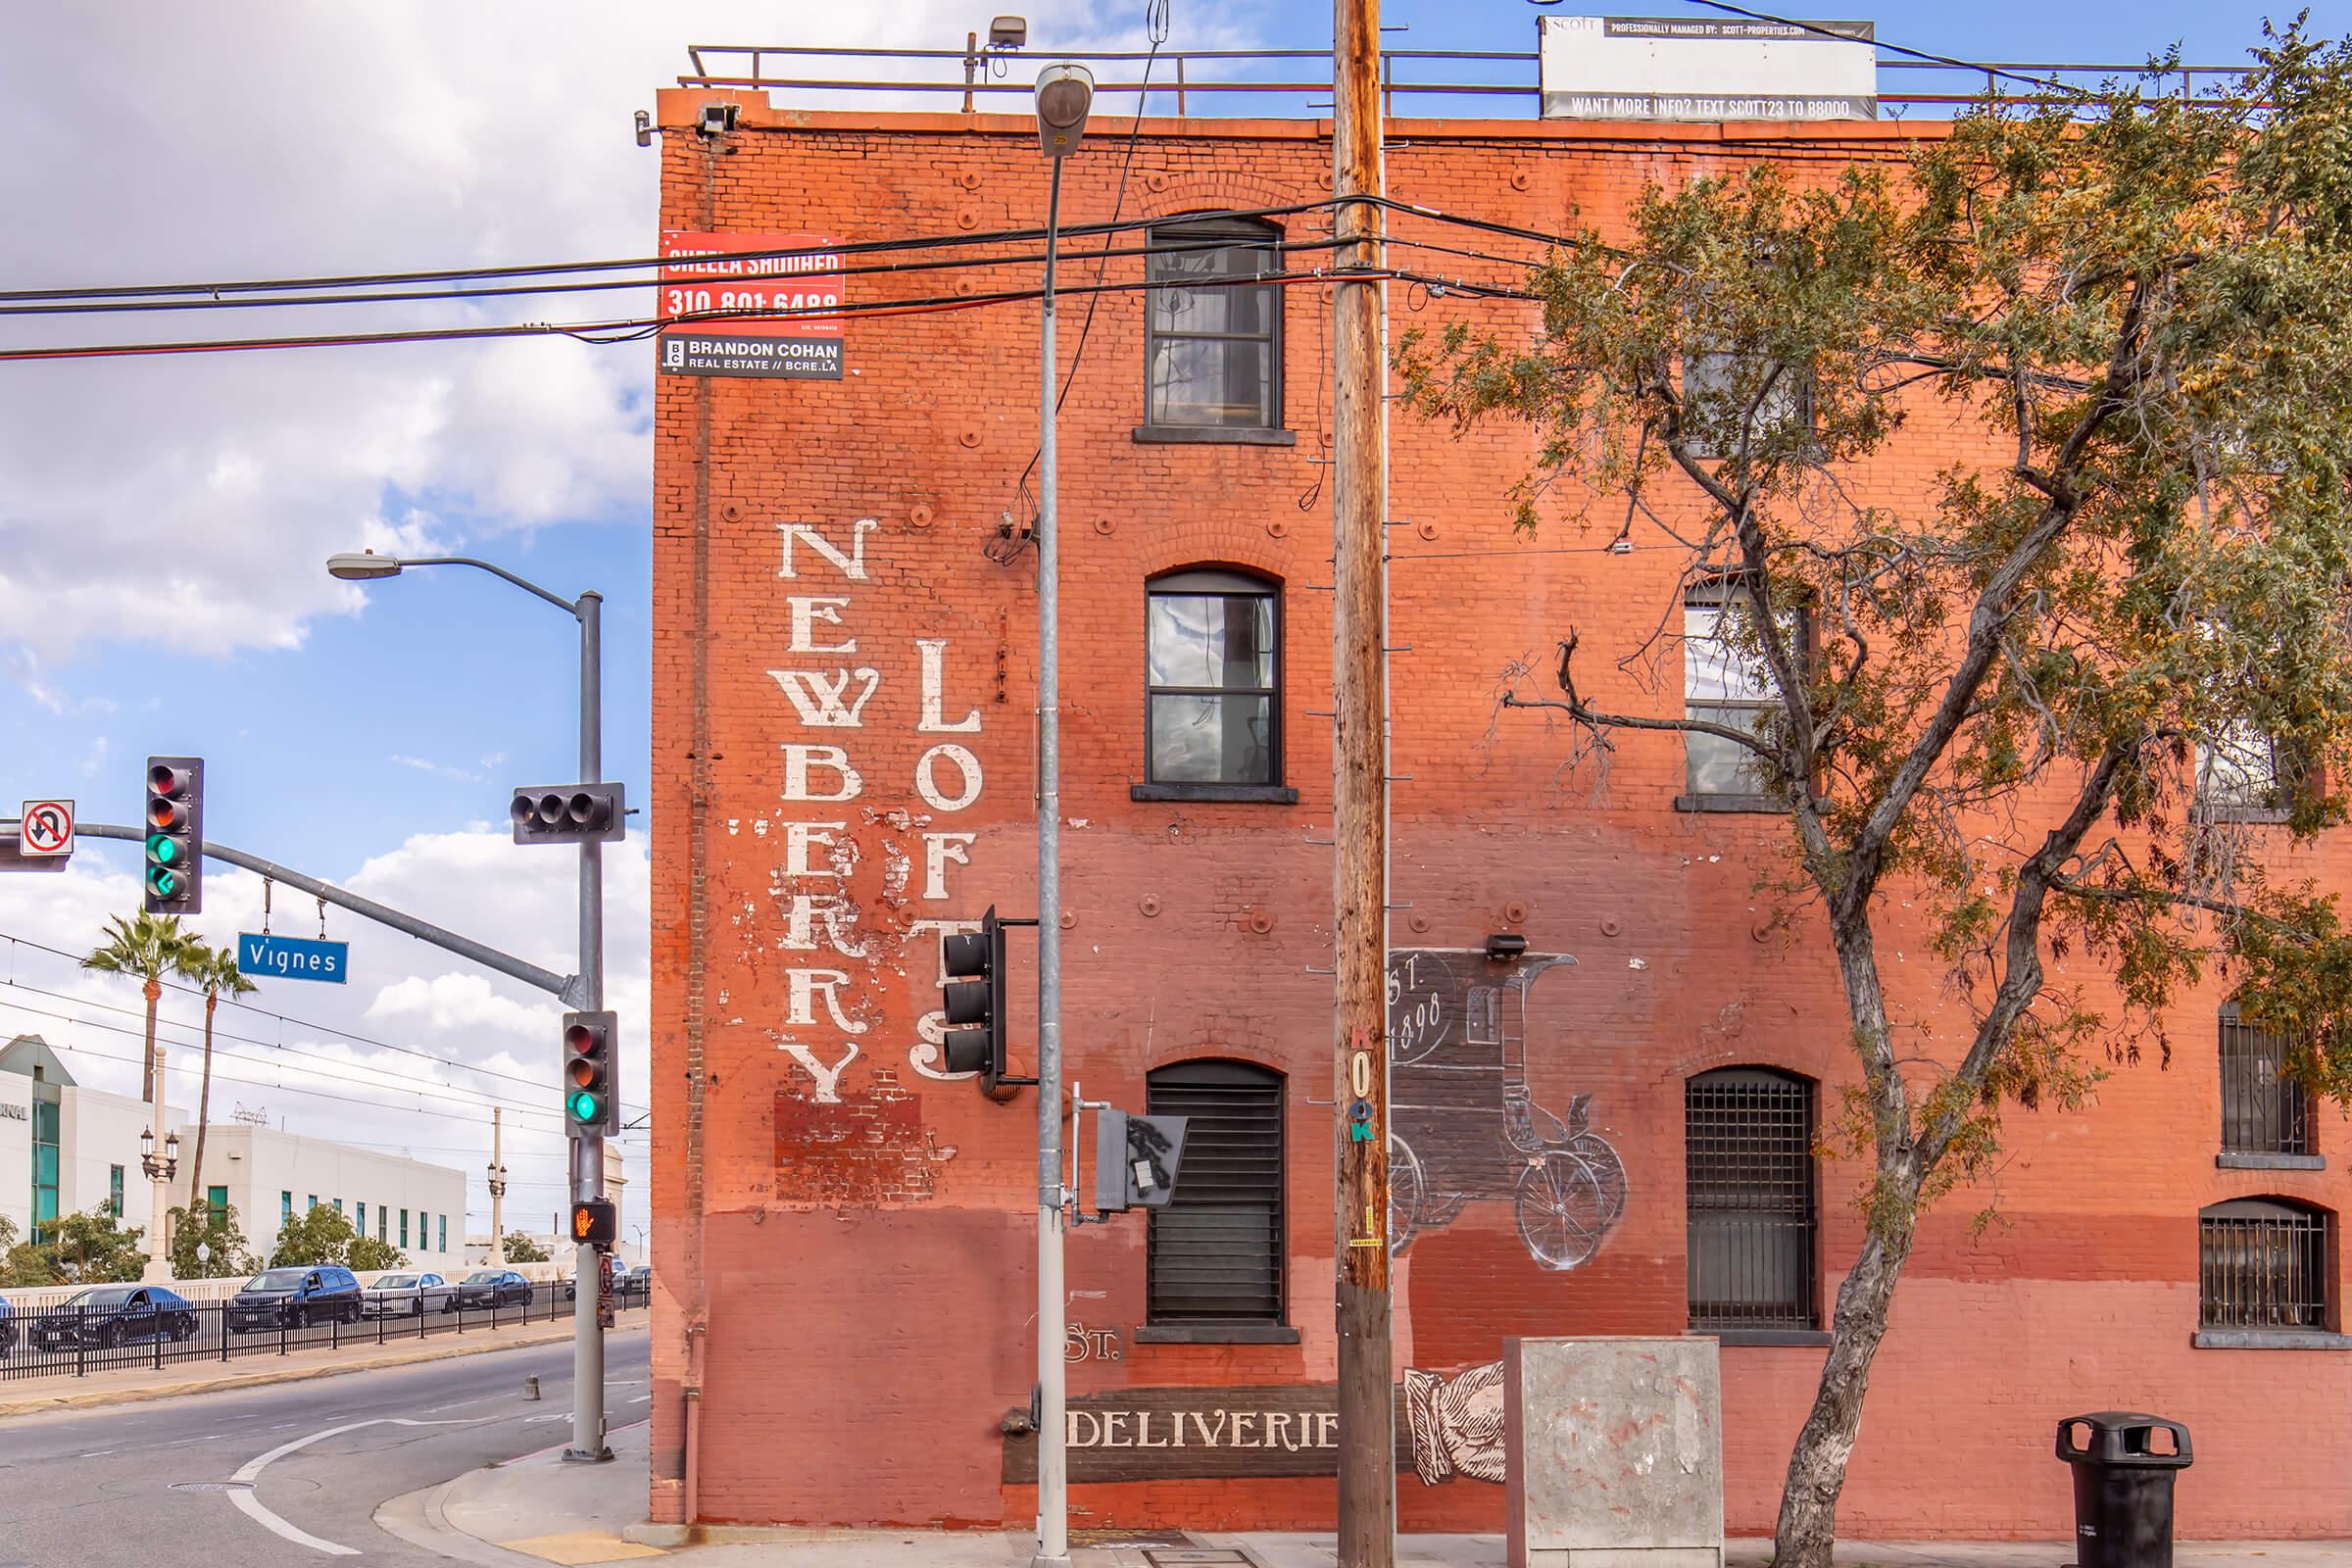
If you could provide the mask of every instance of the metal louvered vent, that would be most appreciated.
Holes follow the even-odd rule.
[[[1147,1290],[1149,1318],[1153,1323],[1282,1322],[1285,1293],[1283,1083],[1280,1074],[1241,1061],[1199,1061],[1174,1064],[1150,1074],[1147,1089],[1148,1112],[1190,1117],[1180,1172],[1168,1206],[1150,1212]]]
[[[1812,1329],[1818,1327],[1814,1267],[1816,1221],[1812,1144],[1812,1089],[1802,1080],[1762,1069],[1731,1068],[1698,1075],[1686,1085],[1686,1136],[1689,1314],[1692,1329]]]

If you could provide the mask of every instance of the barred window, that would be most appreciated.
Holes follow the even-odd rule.
[[[1813,1146],[1813,1086],[1808,1080],[1768,1068],[1736,1066],[1696,1075],[1686,1084],[1686,1134],[1689,1317],[1693,1330],[1816,1329],[1819,1325],[1815,1265],[1817,1222]]]
[[[1285,1263],[1283,1079],[1279,1073],[1248,1062],[1200,1059],[1161,1067],[1147,1076],[1147,1111],[1190,1117],[1176,1188],[1167,1206],[1150,1210],[1147,1255],[1148,1319],[1152,1323],[1282,1323],[1285,1316]]]
[[[2316,1154],[2314,1100],[2308,1085],[2284,1075],[2288,1043],[2284,1037],[2262,1031],[2240,1021],[2235,1004],[2223,1006],[2219,1023],[2223,1152],[2305,1155]]]
[[[1282,420],[1280,288],[1276,283],[1233,281],[1279,271],[1278,230],[1251,220],[1213,220],[1162,224],[1152,227],[1148,267],[1146,427],[1164,429],[1277,429]]]
[[[2282,1199],[2230,1200],[2199,1211],[2200,1323],[2203,1327],[2324,1330],[2328,1327],[2328,1212]]]

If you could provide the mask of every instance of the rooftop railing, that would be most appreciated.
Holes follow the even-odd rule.
[[[903,100],[893,108],[1023,111],[1033,85],[1021,63],[1068,57],[1096,70],[1096,95],[1132,113],[1140,100],[1146,111],[1189,117],[1307,118],[1330,112],[1329,51],[1302,49],[1240,50],[1086,51],[1063,55],[1038,47],[1015,51],[981,46],[973,36],[963,50],[696,44],[687,49],[692,69],[678,77],[679,86],[818,95],[876,95]],[[1881,118],[1937,117],[1991,95],[2012,102],[2057,100],[2062,88],[2089,90],[2111,81],[2135,83],[2142,96],[2170,95],[2208,104],[2246,74],[2241,66],[2144,66],[2043,62],[1988,62],[1962,67],[1886,57],[1878,62]],[[1537,52],[1399,49],[1382,52],[1383,111],[1393,118],[1539,118],[1543,101]]]

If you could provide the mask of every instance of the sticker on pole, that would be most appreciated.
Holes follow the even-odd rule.
[[[27,858],[66,858],[73,853],[74,841],[74,802],[50,800],[24,802],[22,809],[21,854]]]

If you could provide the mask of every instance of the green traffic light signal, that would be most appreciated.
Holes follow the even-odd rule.
[[[171,899],[177,893],[179,882],[177,877],[168,866],[158,865],[149,869],[147,880],[150,889],[158,898]]]
[[[179,852],[177,841],[169,835],[159,833],[150,836],[146,844],[148,859],[158,864],[167,864],[175,859]]]
[[[582,1123],[591,1123],[602,1119],[602,1109],[600,1102],[594,1094],[587,1092],[578,1092],[571,1097],[569,1107],[573,1119]]]

